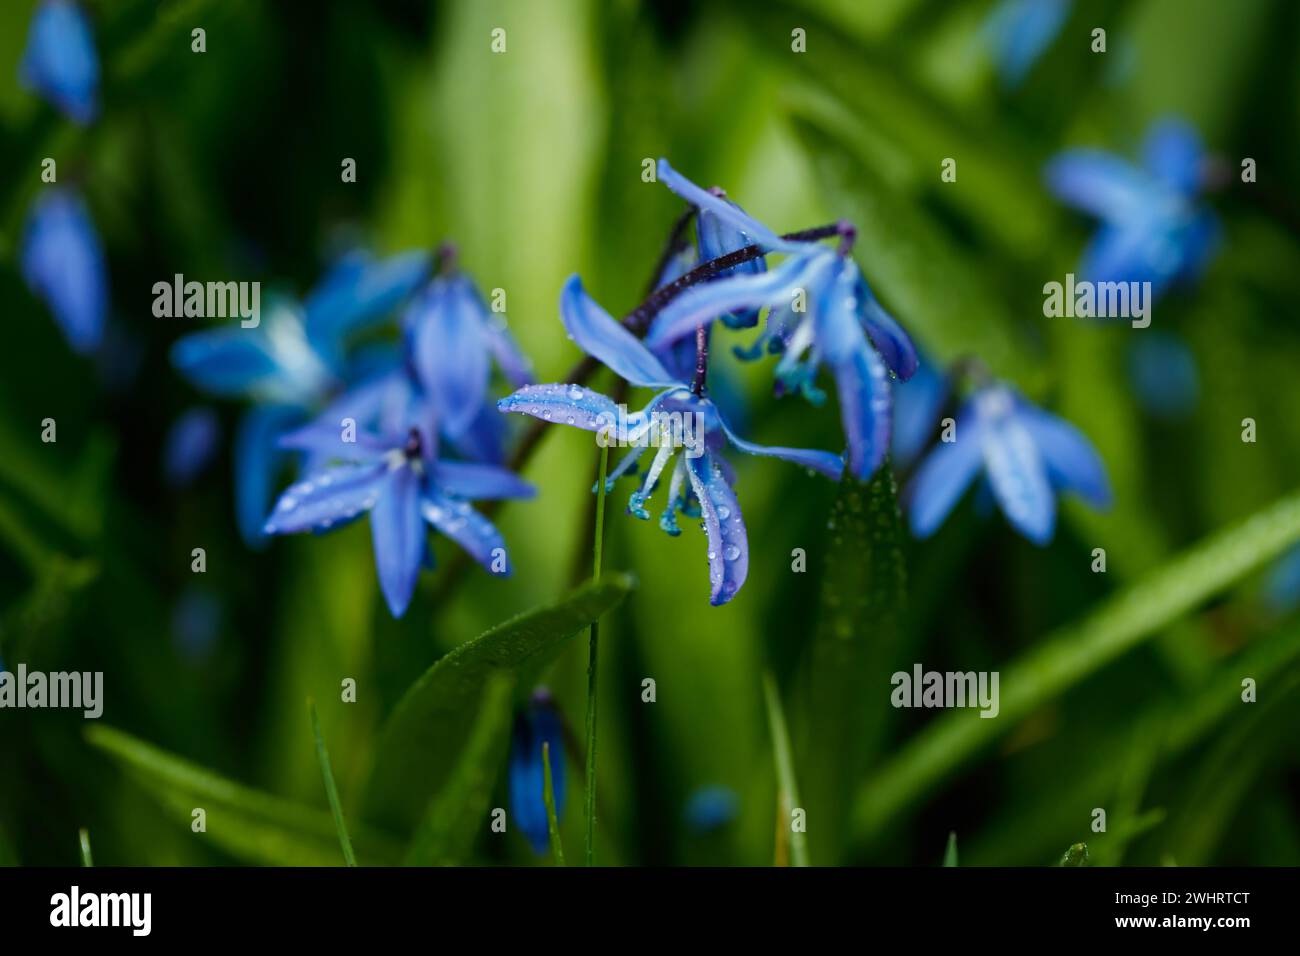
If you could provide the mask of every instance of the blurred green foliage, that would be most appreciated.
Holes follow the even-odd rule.
[[[0,353],[0,658],[41,670],[103,670],[106,716],[88,728],[78,713],[0,711],[0,863],[75,864],[86,826],[99,864],[342,863],[304,701],[313,696],[359,862],[527,862],[535,859],[519,834],[491,835],[486,811],[504,805],[506,706],[544,679],[574,729],[584,714],[585,647],[564,640],[609,607],[602,624],[598,860],[614,864],[769,864],[779,854],[778,791],[807,798],[810,861],[936,865],[1031,864],[1113,864],[1300,864],[1300,622],[1261,603],[1257,574],[1300,537],[1300,330],[1300,194],[1292,177],[1300,151],[1300,7],[1285,0],[1079,0],[1064,32],[1019,90],[1000,89],[979,32],[991,2],[802,0],[769,3],[608,0],[89,2],[105,73],[102,120],[83,130],[63,122],[15,82],[32,0],[14,0],[0,12],[0,285],[10,337]],[[469,640],[510,642],[510,616],[556,603],[589,559],[594,454],[587,436],[558,428],[526,470],[541,494],[498,515],[517,575],[505,583],[471,572],[452,590],[426,574],[410,613],[394,623],[379,598],[365,526],[247,551],[234,531],[229,452],[192,488],[176,492],[160,476],[163,433],[198,397],[167,365],[167,347],[192,324],[151,317],[151,285],[174,274],[251,278],[302,295],[335,251],[357,241],[387,252],[454,239],[480,285],[507,289],[511,327],[548,381],[578,357],[555,315],[559,286],[575,270],[613,313],[635,306],[678,205],[662,187],[641,182],[641,161],[662,155],[699,182],[716,183],[779,231],[849,217],[858,227],[857,259],[882,302],[938,362],[971,354],[1084,429],[1105,458],[1117,501],[1105,515],[1070,505],[1054,544],[1040,551],[965,505],[932,542],[911,542],[893,517],[893,480],[844,489],[768,460],[736,461],[751,546],[751,577],[737,601],[709,608],[703,535],[673,539],[621,515],[623,485],[612,496],[604,560],[616,594],[533,636],[556,653],[541,671]],[[1041,318],[1041,284],[1076,264],[1089,226],[1056,207],[1039,183],[1043,161],[1067,144],[1132,151],[1150,120],[1169,113],[1194,122],[1229,174],[1213,203],[1224,219],[1224,247],[1201,284],[1160,302],[1154,323],[1191,343],[1202,380],[1195,412],[1174,424],[1145,415],[1124,372],[1131,329]],[[85,193],[109,254],[113,300],[111,347],[95,362],[75,358],[16,272],[17,237],[45,155]],[[1002,671],[1000,718],[888,709],[889,674],[920,660],[930,669]],[[750,402],[745,437],[774,444],[840,447],[836,415],[769,395],[769,366],[730,363]],[[739,815],[717,832],[692,833],[682,814],[691,793],[709,784],[735,791]],[[420,702],[422,690],[480,651],[494,664]],[[213,634],[196,641],[178,610],[197,594],[212,604]],[[571,799],[559,823],[572,858],[582,843],[581,799]],[[774,758],[772,730],[788,718],[791,760]],[[1111,49],[1095,56],[1084,38],[1104,26]],[[1258,184],[1234,176],[1245,156],[1259,162]],[[191,27],[207,29],[207,53],[190,53]],[[958,158],[958,182],[941,183],[939,162]],[[190,573],[191,548],[207,549],[207,573]],[[340,182],[341,158],[357,159],[357,183]],[[1241,703],[1244,677],[1258,681],[1259,703]],[[507,53],[489,51],[492,28],[507,30]],[[57,419],[58,443],[39,441],[44,418]],[[1107,808],[1108,832],[1091,832],[1094,807]],[[1258,421],[1258,442],[1240,441],[1244,417]],[[807,30],[807,53],[791,52],[793,28]],[[189,826],[197,806],[208,808],[206,834]],[[1106,574],[1089,570],[1096,547],[1107,551]],[[340,702],[342,680],[356,680],[356,703]]]

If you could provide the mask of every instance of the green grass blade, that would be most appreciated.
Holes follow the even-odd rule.
[[[321,732],[318,714],[314,700],[308,698],[308,706],[317,755],[326,793],[337,831],[340,846],[347,866],[355,867],[357,863],[353,848],[347,829],[340,798],[331,768],[328,752]]]
[[[805,827],[792,828],[792,814],[795,809],[802,809],[797,786],[792,753],[786,722],[777,686],[770,673],[765,673],[763,679],[764,693],[777,773],[779,826],[790,828],[790,841],[791,861],[794,866],[805,867],[809,865],[809,858]]]
[[[486,683],[477,715],[455,769],[447,783],[431,802],[406,854],[405,864],[415,866],[437,866],[460,865],[469,858],[489,806],[493,788],[501,768],[505,765],[512,714],[513,675],[502,671],[492,675]]]
[[[586,708],[586,765],[585,770],[586,866],[594,866],[596,806],[596,742],[599,619],[591,623],[589,636],[588,677]],[[604,520],[609,448],[605,443],[600,452],[593,551],[593,581],[599,581],[601,576]]]
[[[337,866],[339,851],[335,822],[327,811],[286,800],[237,783],[113,728],[96,724],[85,731],[86,740],[120,766],[174,818],[192,832],[193,809],[202,808],[206,816],[206,832],[192,833],[195,839],[213,843],[230,854],[247,862],[283,866]],[[359,827],[355,843],[364,857],[377,864],[396,863],[401,852],[389,836]]]
[[[549,742],[544,740],[542,748],[544,778],[543,795],[547,815],[549,840],[556,865],[562,867],[566,865],[559,830],[555,806],[552,771],[550,759]]]
[[[1061,867],[1080,867],[1087,866],[1089,862],[1089,851],[1086,843],[1077,843],[1070,846],[1062,856],[1058,864]]]
[[[955,831],[950,831],[943,859],[943,867],[958,867],[958,857],[957,836]]]
[[[429,806],[430,800],[448,783],[462,752],[489,676],[502,669],[516,674],[517,687],[530,686],[541,667],[550,661],[565,642],[621,602],[633,587],[632,577],[613,571],[578,588],[556,604],[528,611],[491,629],[447,654],[420,677],[394,708],[379,742],[370,788],[367,818],[406,832],[413,828]]]
[[[80,855],[82,866],[87,868],[94,867],[93,859],[88,831],[85,827],[79,829],[79,843]]]
[[[1300,493],[1291,494],[1239,524],[1215,534],[1104,603],[1080,623],[1064,627],[1002,670],[1000,712],[996,719],[983,719],[965,710],[950,710],[908,741],[897,756],[872,776],[859,792],[854,813],[854,833],[859,840],[871,840],[902,810],[919,802],[932,789],[985,748],[1015,728],[1029,714],[1229,586],[1248,573],[1275,558],[1300,538]]]

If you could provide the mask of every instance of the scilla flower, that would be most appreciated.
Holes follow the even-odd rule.
[[[472,427],[486,404],[491,361],[495,362],[512,385],[519,387],[531,381],[531,366],[510,335],[501,316],[491,313],[471,278],[456,269],[454,250],[445,245],[439,255],[439,273],[408,307],[402,320],[413,367],[420,385],[432,397],[443,433],[452,440],[460,438]]]
[[[981,471],[987,480],[994,499],[1013,526],[1035,544],[1046,545],[1054,535],[1057,492],[1075,492],[1097,508],[1109,505],[1110,493],[1104,466],[1088,440],[1071,424],[1034,406],[1005,384],[993,383],[979,388],[957,412],[953,442],[940,441],[920,466],[907,491],[911,528],[920,539],[933,535]]]
[[[350,441],[339,432],[327,434],[310,427],[282,437],[281,444],[322,458],[343,458],[344,462],[325,466],[284,490],[262,529],[269,535],[333,529],[369,513],[375,559],[382,592],[394,617],[400,617],[409,605],[421,565],[433,566],[425,523],[456,542],[489,572],[503,578],[511,573],[503,537],[491,523],[467,503],[472,500],[532,497],[533,487],[509,472],[489,465],[441,460],[428,436],[434,430],[413,428],[402,443],[395,437],[358,433]]]
[[[842,458],[829,452],[757,445],[743,440],[732,432],[700,385],[688,384],[668,371],[658,358],[588,295],[576,274],[566,283],[561,296],[561,316],[568,333],[580,347],[630,383],[659,390],[644,409],[627,415],[608,397],[577,385],[549,384],[526,386],[498,402],[499,409],[599,433],[598,440],[632,447],[610,472],[609,484],[631,471],[654,439],[659,444],[640,489],[631,495],[627,511],[645,520],[650,517],[645,505],[664,474],[670,474],[667,502],[659,526],[670,535],[680,534],[675,515],[680,512],[694,517],[697,506],[707,535],[712,604],[720,605],[733,598],[746,579],[748,560],[747,534],[740,508],[731,486],[731,468],[719,454],[728,443],[745,453],[782,458],[837,479],[842,469]],[[678,450],[683,451],[669,472],[669,464]]]
[[[522,831],[537,854],[545,853],[549,845],[549,824],[544,794],[543,744],[548,744],[547,753],[551,770],[553,798],[557,822],[561,817],[565,801],[565,763],[562,725],[550,694],[545,688],[538,688],[532,695],[527,709],[516,716],[512,737],[509,761],[509,792],[512,820]]]
[[[1219,235],[1216,216],[1199,202],[1206,166],[1204,150],[1194,129],[1178,121],[1165,121],[1155,126],[1146,138],[1141,167],[1108,152],[1092,149],[1068,149],[1046,167],[1047,186],[1064,202],[1101,220],[1101,227],[1086,248],[1080,270],[1084,279],[1094,282],[1151,281],[1153,295],[1158,295],[1172,283],[1197,277],[1208,261]]]
[[[818,368],[825,364],[835,375],[851,473],[863,479],[876,471],[888,450],[891,421],[890,372],[904,380],[916,369],[916,353],[904,330],[878,305],[843,243],[839,251],[819,244],[784,240],[731,204],[687,181],[661,159],[658,177],[676,193],[742,232],[762,248],[789,254],[781,265],[762,274],[733,276],[694,286],[671,301],[658,313],[646,337],[645,346],[658,351],[724,314],[770,306],[767,338],[771,350],[784,352],[776,370],[779,391],[798,391],[815,400],[820,397],[813,383]]]
[[[985,22],[984,33],[995,56],[1004,85],[1011,87],[1018,85],[1060,32],[1069,16],[1073,0],[1002,0]]]
[[[339,257],[304,301],[307,334],[318,350],[337,364],[342,358],[341,350],[349,334],[376,319],[385,318],[405,302],[427,276],[431,265],[431,257],[423,250],[412,250],[381,259],[362,249],[355,249]]]
[[[21,83],[46,98],[76,122],[86,124],[96,117],[99,80],[99,64],[88,19],[79,6],[70,0],[42,0],[33,17],[19,70]]]
[[[80,355],[96,349],[102,339],[108,307],[108,284],[105,257],[98,235],[82,200],[70,191],[53,188],[40,194],[28,215],[21,246],[21,272],[31,291],[46,303],[72,349]]]

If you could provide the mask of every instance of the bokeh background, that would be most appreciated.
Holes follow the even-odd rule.
[[[736,461],[751,547],[750,581],[729,606],[709,607],[703,535],[690,526],[678,540],[622,514],[626,483],[611,498],[604,566],[634,572],[640,585],[602,628],[599,860],[619,864],[770,864],[777,856],[776,779],[761,678],[770,669],[783,691],[797,761],[815,788],[808,835],[813,862],[938,865],[954,831],[962,864],[1048,865],[1081,841],[1096,864],[1300,864],[1300,620],[1276,560],[1296,533],[1233,549],[1233,570],[1213,586],[1167,571],[1181,554],[1291,493],[1300,474],[1298,122],[1300,7],[1286,0],[1081,0],[1021,83],[1004,82],[986,24],[996,4],[945,0],[318,2],[87,2],[103,67],[102,117],[87,128],[68,123],[16,81],[33,2],[12,0],[0,9],[0,253],[0,657],[37,669],[105,672],[105,723],[262,792],[320,809],[326,805],[304,700],[314,695],[348,816],[358,814],[378,731],[396,699],[438,657],[509,615],[552,600],[588,573],[594,456],[589,435],[555,428],[525,471],[541,494],[498,513],[517,573],[505,583],[474,570],[443,586],[454,552],[444,540],[407,616],[394,622],[378,594],[367,524],[248,549],[234,527],[230,444],[241,406],[201,396],[170,367],[168,347],[197,321],[152,317],[152,284],[171,277],[253,279],[292,296],[309,292],[337,251],[359,244],[386,254],[452,239],[481,287],[507,289],[510,327],[548,382],[580,357],[558,323],[557,292],[572,272],[615,314],[635,306],[680,205],[662,186],[641,181],[642,160],[664,156],[699,183],[716,184],[780,232],[849,217],[862,230],[856,256],[878,296],[937,364],[971,354],[1088,433],[1106,461],[1117,500],[1104,515],[1068,504],[1053,544],[1039,550],[966,502],[933,541],[906,542],[907,606],[896,621],[855,620],[849,638],[866,651],[833,724],[817,723],[809,666],[854,570],[828,522],[837,487],[772,460]],[[1132,156],[1150,123],[1168,115],[1191,122],[1221,161],[1222,246],[1202,280],[1159,301],[1150,330],[1042,317],[1042,284],[1072,269],[1093,226],[1055,203],[1042,185],[1042,165],[1065,145],[1094,145]],[[78,714],[0,711],[0,862],[75,864],[78,827],[88,828],[98,863],[207,865],[276,860],[189,830],[189,812],[88,744]],[[47,155],[85,196],[108,255],[112,301],[109,337],[95,357],[76,357],[16,269],[21,225]],[[741,395],[739,430],[762,443],[842,447],[836,414],[770,395],[770,363],[741,365],[715,349]],[[929,669],[1002,671],[1002,717],[890,709],[888,674],[917,662]],[[172,422],[196,405],[215,408],[223,433],[215,461],[183,489],[164,481],[162,450]],[[585,641],[576,638],[544,676],[579,737],[585,703]],[[517,832],[492,837],[485,824],[469,863],[543,863]],[[573,758],[561,828],[572,857],[582,844],[581,775]],[[1088,616],[1131,587],[1133,621]],[[1241,678],[1259,681],[1259,702],[1240,702]],[[1257,160],[1258,183],[1240,183],[1241,158]],[[942,158],[958,159],[957,183],[939,181]],[[345,677],[358,681],[357,703],[338,702]],[[1107,53],[1090,52],[1092,28],[1107,29]],[[340,182],[342,158],[357,159],[357,183]],[[1108,809],[1107,833],[1091,832],[1093,807]],[[1069,654],[1115,637],[1113,654]],[[207,30],[207,53],[190,52],[194,26]],[[846,740],[844,761],[825,755],[827,738]],[[44,418],[57,420],[57,444],[40,442]],[[206,548],[207,572],[191,573],[193,547]],[[1244,417],[1257,419],[1258,441],[1242,443]],[[506,29],[507,53],[490,52],[495,27]],[[490,805],[506,806],[504,763]],[[1107,550],[1106,574],[1089,569],[1096,547]],[[641,702],[644,677],[656,679],[657,702]],[[791,572],[794,548],[806,549],[808,571]],[[793,29],[806,30],[806,53],[791,52]]]

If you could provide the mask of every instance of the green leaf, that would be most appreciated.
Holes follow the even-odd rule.
[[[778,790],[778,834],[789,833],[791,863],[797,867],[805,867],[809,865],[806,833],[804,828],[794,829],[792,815],[795,809],[802,809],[798,789],[789,737],[778,688],[770,673],[764,672],[763,685],[767,713],[776,767]]]
[[[80,856],[83,867],[93,867],[93,859],[88,831],[86,828],[79,828],[79,840]]]
[[[542,746],[543,756],[543,798],[547,814],[549,842],[556,866],[563,867],[565,862],[556,813],[549,742],[544,741]]]
[[[955,831],[950,831],[943,859],[943,867],[958,867],[958,857],[957,836]]]
[[[344,818],[341,802],[332,772],[328,752],[321,731],[318,714],[313,700],[309,699],[308,706],[315,746],[325,789],[337,832],[340,846],[346,864],[351,867],[355,867],[357,863]]]
[[[195,839],[211,841],[232,855],[249,862],[283,866],[297,865],[328,866],[338,865],[339,851],[334,821],[328,812],[286,800],[242,785],[109,726],[92,726],[85,731],[88,742],[108,755],[184,826],[191,826],[193,809],[202,808],[206,814],[206,833],[194,833]],[[366,829],[357,833],[357,845],[365,859],[374,863],[394,863],[400,856],[400,850],[389,837]]]
[[[845,475],[828,521],[829,537],[822,566],[822,585],[817,626],[809,651],[809,663],[801,771],[810,816],[821,822],[811,835],[817,860],[831,866],[845,847],[842,837],[847,820],[853,784],[862,779],[872,752],[878,747],[887,715],[887,696],[883,693],[898,646],[900,614],[905,597],[906,581],[896,483],[888,463],[867,482]]]
[[[1065,852],[1059,861],[1058,865],[1062,867],[1082,867],[1088,865],[1089,857],[1089,851],[1086,843],[1077,843],[1070,846]]]
[[[1300,539],[1300,493],[1293,493],[1242,523],[1214,535],[1105,602],[1082,622],[1062,628],[1002,670],[999,718],[986,720],[967,710],[954,710],[934,720],[914,738],[859,791],[854,811],[854,833],[859,839],[871,840],[901,811],[912,805],[995,740],[1013,730],[1026,716],[1257,568],[1275,558]]]
[[[398,703],[385,728],[378,747],[369,797],[370,818],[396,827],[411,828],[452,775],[476,714],[485,683],[495,670],[515,672],[518,687],[528,686],[564,643],[621,602],[634,586],[631,576],[613,571],[575,590],[557,604],[535,609],[505,622],[451,651],[419,678]]]
[[[496,778],[505,761],[512,714],[511,702],[514,685],[512,674],[499,671],[490,675],[485,685],[478,713],[456,766],[448,781],[431,802],[406,855],[405,864],[415,866],[442,866],[463,864],[469,856],[488,808]]]

